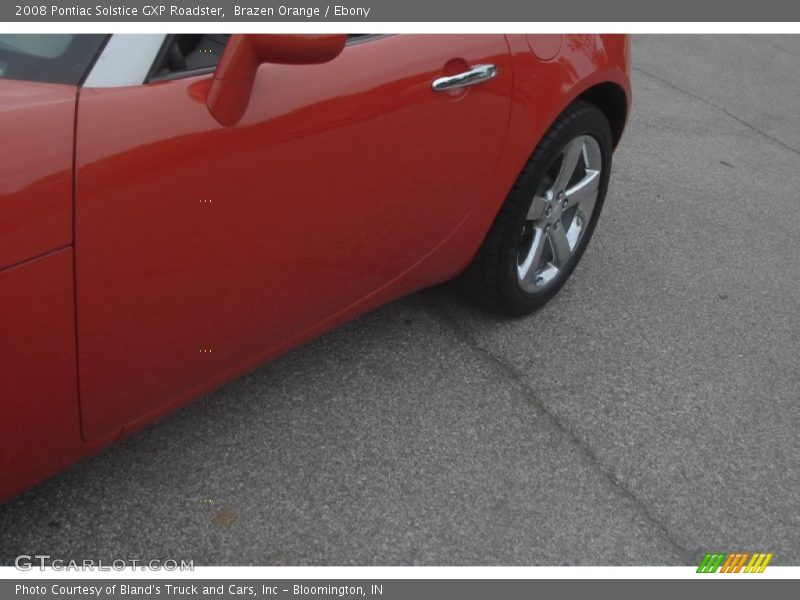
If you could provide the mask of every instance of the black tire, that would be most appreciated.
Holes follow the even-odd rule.
[[[559,116],[543,137],[517,179],[486,236],[474,260],[460,279],[460,287],[476,300],[497,311],[510,316],[526,315],[546,304],[562,287],[576,266],[590,240],[602,208],[608,185],[613,149],[611,128],[605,114],[592,104],[582,101],[575,101]],[[602,166],[594,208],[569,260],[543,289],[531,292],[524,290],[517,274],[519,249],[525,234],[524,228],[533,197],[543,186],[568,143],[581,135],[594,137],[602,157]]]

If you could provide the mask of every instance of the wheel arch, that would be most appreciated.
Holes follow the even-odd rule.
[[[623,87],[616,83],[606,81],[592,86],[577,96],[575,100],[583,100],[596,106],[605,114],[611,126],[614,148],[619,143],[627,121],[628,109],[628,99]]]

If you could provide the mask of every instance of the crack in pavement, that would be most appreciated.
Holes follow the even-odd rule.
[[[637,67],[632,67],[632,70],[650,78],[703,103],[723,113],[737,122],[741,125],[786,150],[800,157],[800,151],[777,138],[769,134],[729,111],[728,109],[681,87],[654,74]]]
[[[432,298],[430,294],[424,294],[423,299],[430,309],[429,314],[451,328],[456,337],[486,359],[506,373],[523,389],[528,403],[541,412],[547,421],[572,444],[594,469],[598,471],[622,497],[631,502],[649,524],[671,545],[678,555],[683,556],[687,565],[695,564],[695,552],[685,547],[675,539],[664,524],[649,510],[648,506],[607,469],[600,458],[590,446],[582,440],[541,401],[534,390],[525,380],[523,375],[510,363],[481,345],[461,323],[447,312],[441,304]]]

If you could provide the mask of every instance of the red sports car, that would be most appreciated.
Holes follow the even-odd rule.
[[[468,293],[505,314],[523,315],[547,302],[565,282],[589,242],[607,191],[613,150],[622,135],[630,104],[627,37],[608,35],[5,35],[0,35],[0,320],[0,500],[135,430],[231,378],[363,312],[405,294],[455,278]]]

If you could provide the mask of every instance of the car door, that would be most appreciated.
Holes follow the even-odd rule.
[[[261,65],[246,113],[234,127],[223,127],[211,117],[204,101],[211,74],[134,85],[84,88],[79,105],[76,152],[76,267],[81,406],[84,434],[90,439],[207,389],[266,358],[412,268],[454,230],[478,200],[501,151],[510,108],[512,77],[506,39],[499,35],[453,36],[372,36],[348,45],[340,56],[324,65]],[[479,63],[496,65],[497,77],[472,87],[442,93],[431,90],[433,79],[460,73]]]
[[[0,414],[0,500],[64,466],[82,443],[79,421],[75,341],[72,236],[73,181],[72,172],[77,85],[104,42],[105,36],[60,34],[45,35],[0,34],[0,139],[3,145],[0,160]]]

